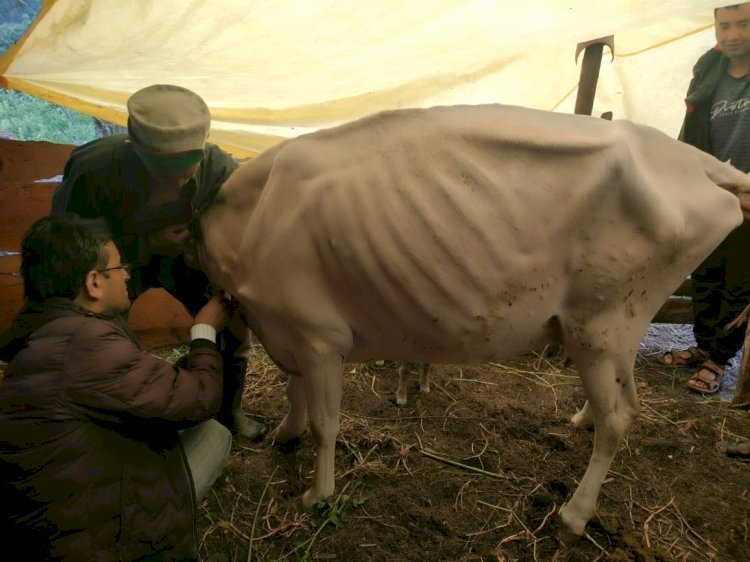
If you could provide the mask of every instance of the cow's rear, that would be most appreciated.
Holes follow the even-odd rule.
[[[636,349],[649,321],[669,295],[741,219],[738,200],[716,184],[747,192],[750,182],[733,168],[651,129],[630,124],[502,106],[463,106],[389,112],[290,141],[264,153],[231,176],[202,222],[205,239],[204,263],[210,276],[244,304],[250,324],[270,354],[287,372],[300,374],[289,381],[290,412],[275,433],[279,441],[302,433],[307,409],[318,448],[315,482],[304,498],[307,505],[333,494],[333,449],[337,432],[343,363],[385,357],[403,362],[464,363],[497,360],[553,342],[561,342],[578,367],[589,403],[575,419],[576,425],[596,424],[594,456],[581,484],[562,515],[571,530],[580,534],[594,510],[599,489],[615,451],[638,409],[632,374]]]

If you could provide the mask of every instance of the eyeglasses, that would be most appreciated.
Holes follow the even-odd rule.
[[[98,272],[103,273],[114,270],[121,269],[127,274],[130,275],[132,271],[132,265],[128,263],[121,263],[120,265],[108,268],[96,270]]]

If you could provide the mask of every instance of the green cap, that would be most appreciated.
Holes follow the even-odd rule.
[[[210,113],[208,107],[202,98],[193,92],[180,86],[157,84],[142,89],[132,94],[127,103],[128,115],[128,132],[132,143],[138,150],[139,156],[159,157],[199,152],[202,156],[210,127]]]

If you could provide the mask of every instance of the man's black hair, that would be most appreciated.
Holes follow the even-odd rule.
[[[718,8],[715,8],[714,12],[715,18],[718,13],[719,8],[720,9],[739,9],[739,7],[743,4],[736,4],[732,5],[722,6]]]
[[[59,217],[45,217],[36,221],[26,233],[22,242],[21,261],[21,274],[23,278],[25,296],[31,302],[41,302],[53,297],[76,298],[84,284],[86,276],[90,271],[106,267],[109,258],[104,246],[112,240],[111,234],[104,219],[85,219],[73,214],[67,214]]]

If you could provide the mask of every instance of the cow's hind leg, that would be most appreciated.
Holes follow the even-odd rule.
[[[569,502],[560,509],[560,516],[569,531],[577,535],[582,535],[586,524],[594,514],[600,489],[620,444],[638,413],[639,409],[633,378],[634,353],[624,352],[609,354],[592,355],[590,351],[586,353],[579,353],[573,358],[578,367],[587,401],[583,409],[579,414],[579,422],[593,421],[595,429],[593,453],[584,476]]]
[[[622,404],[630,407],[635,413],[634,417],[637,416],[640,409],[631,369],[631,375],[624,374],[620,393],[621,395]],[[584,404],[581,410],[571,417],[571,424],[578,429],[589,429],[594,427],[594,420],[593,411],[587,399]]]

